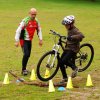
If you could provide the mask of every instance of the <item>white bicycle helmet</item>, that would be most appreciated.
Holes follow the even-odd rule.
[[[62,21],[63,26],[64,25],[68,25],[74,23],[75,17],[72,15],[71,15],[64,17],[64,19]]]

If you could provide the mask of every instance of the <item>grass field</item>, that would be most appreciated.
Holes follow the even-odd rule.
[[[51,36],[50,34],[49,36],[49,30],[52,29],[64,35],[66,35],[66,31],[64,27],[60,24],[64,16],[71,14],[75,15],[76,19],[76,25],[85,36],[85,38],[82,43],[86,43],[87,42],[92,44],[94,48],[95,52],[94,60],[89,69],[88,69],[82,73],[79,73],[77,78],[73,79],[73,84],[78,86],[80,88],[75,88],[71,90],[67,90],[64,92],[58,92],[56,87],[56,92],[52,93],[48,93],[48,87],[42,88],[44,87],[39,87],[31,85],[15,84],[17,83],[13,82],[8,85],[4,85],[0,84],[0,100],[52,100],[80,100],[78,99],[85,100],[100,100],[100,43],[100,12],[100,1],[98,0],[94,3],[89,0],[0,0],[0,83],[2,83],[6,72],[10,70],[14,70],[17,74],[18,75],[22,77],[28,81],[30,76],[25,77],[21,76],[20,72],[21,70],[21,66],[22,52],[20,47],[16,48],[14,45],[15,41],[14,38],[16,29],[21,20],[25,17],[28,16],[28,12],[31,7],[33,7],[37,8],[38,12],[37,16],[40,21],[42,29],[43,35],[43,46],[41,47],[38,46],[38,38],[36,34],[34,37],[33,42],[33,46],[31,56],[29,60],[27,68],[31,71],[33,67],[36,69],[36,66],[39,59],[42,55],[44,53],[49,50],[51,50],[53,43]],[[86,80],[88,73],[90,73],[93,81],[94,87],[90,88],[86,88],[85,83],[86,85]],[[10,81],[14,81],[15,79],[10,74],[9,77]]]

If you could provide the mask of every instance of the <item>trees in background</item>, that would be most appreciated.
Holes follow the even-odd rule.
[[[90,0],[94,2],[95,1],[97,0]]]

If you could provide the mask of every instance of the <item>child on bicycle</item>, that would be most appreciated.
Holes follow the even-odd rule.
[[[72,15],[71,15],[64,17],[64,19],[62,21],[62,25],[64,25],[68,32],[67,37],[67,39],[65,49],[61,57],[60,64],[59,62],[61,72],[63,77],[63,80],[60,82],[63,83],[68,81],[67,72],[66,74],[66,69],[65,65],[71,67],[73,71],[71,77],[73,78],[77,76],[78,68],[75,64],[75,59],[76,55],[79,51],[80,45],[80,43],[84,37],[84,36],[74,25],[75,21],[75,17]]]

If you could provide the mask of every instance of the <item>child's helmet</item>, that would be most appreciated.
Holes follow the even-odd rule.
[[[72,15],[71,15],[64,17],[64,19],[62,20],[62,24],[65,25],[69,25],[74,23],[75,17]]]

